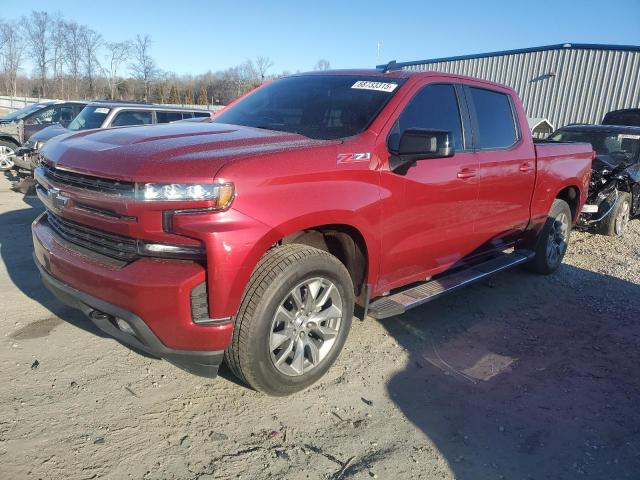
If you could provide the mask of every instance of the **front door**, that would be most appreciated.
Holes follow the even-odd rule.
[[[463,132],[468,131],[466,109],[461,89],[451,84],[436,83],[424,86],[414,94],[400,114],[389,135],[388,142],[393,146],[405,129],[412,128],[440,129],[451,132],[456,152],[453,157],[419,160],[405,172],[383,171],[381,177],[382,201],[381,235],[382,241],[378,291],[391,289],[439,273],[473,252],[477,245],[474,236],[475,209],[478,196],[478,157],[470,150],[471,142]]]

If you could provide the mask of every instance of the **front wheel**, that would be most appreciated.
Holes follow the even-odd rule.
[[[0,141],[0,171],[6,171],[11,170],[14,166],[15,151],[17,147],[15,144],[5,141]]]
[[[527,265],[529,269],[537,273],[544,274],[549,274],[554,272],[561,264],[567,249],[571,230],[571,211],[569,206],[564,200],[556,199],[553,203],[550,210],[545,224],[539,234],[533,258]]]
[[[614,208],[606,218],[600,223],[600,233],[610,236],[622,236],[624,233],[629,223],[631,206],[631,195],[627,192],[619,192],[619,196]]]
[[[303,245],[292,244],[273,248],[265,254],[255,269],[249,281],[238,313],[234,320],[235,326],[232,342],[225,352],[225,361],[234,374],[253,388],[269,395],[280,396],[288,395],[304,389],[322,377],[336,360],[346,340],[351,324],[354,307],[354,290],[350,276],[344,265],[334,256],[324,251]]]

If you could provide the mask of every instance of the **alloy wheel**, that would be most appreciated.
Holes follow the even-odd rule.
[[[615,235],[622,235],[627,227],[629,222],[630,214],[630,206],[628,201],[624,201],[621,207],[615,220]]]
[[[554,266],[560,263],[566,251],[568,243],[569,225],[569,220],[567,214],[563,212],[558,215],[554,220],[549,233],[549,240],[547,244],[547,258],[550,265]]]
[[[5,171],[11,169],[14,165],[13,159],[15,156],[15,151],[11,148],[7,146],[0,145],[0,170]]]
[[[277,309],[272,321],[268,346],[273,364],[282,373],[289,376],[300,376],[314,368],[332,351],[339,333],[342,321],[343,300],[336,285],[327,278],[315,277],[298,284],[287,294]]]

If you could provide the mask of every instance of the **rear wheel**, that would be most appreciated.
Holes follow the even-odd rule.
[[[631,203],[631,195],[627,192],[619,192],[619,196],[615,206],[611,213],[600,223],[600,233],[610,236],[622,236],[624,233],[628,225],[630,217]]]
[[[564,200],[556,199],[553,203],[548,215],[547,220],[539,235],[534,256],[527,265],[529,269],[537,273],[544,274],[549,274],[554,272],[561,264],[567,249],[571,230],[571,211],[569,206]]]
[[[7,141],[0,141],[0,171],[7,171],[13,168],[14,166],[15,151],[17,147],[15,144]]]
[[[307,387],[322,377],[335,361],[345,343],[351,324],[354,306],[352,281],[344,265],[335,257],[324,251],[303,245],[293,244],[274,248],[265,254],[254,271],[247,286],[238,314],[235,318],[235,327],[232,342],[225,353],[225,361],[234,374],[253,388],[269,395],[282,396],[291,394]]]

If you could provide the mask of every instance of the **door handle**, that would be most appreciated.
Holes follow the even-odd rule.
[[[532,168],[531,164],[528,162],[524,162],[519,168],[520,171],[524,173],[525,173],[531,170]]]
[[[477,173],[476,174],[476,170],[471,169],[467,168],[462,168],[457,174],[457,178],[461,179],[465,179],[475,177]]]

